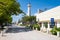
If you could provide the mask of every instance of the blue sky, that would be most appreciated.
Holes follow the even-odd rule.
[[[60,5],[60,0],[18,0],[18,1],[21,6],[20,8],[26,13],[27,13],[27,5],[30,1],[31,5],[31,15],[34,15],[37,11],[37,9],[45,10],[43,9],[47,8],[47,10],[48,10],[55,7]],[[22,17],[21,14],[16,16],[14,14],[13,18],[13,22],[18,21],[18,19],[20,19]]]

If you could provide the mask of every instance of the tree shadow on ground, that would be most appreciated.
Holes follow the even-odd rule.
[[[32,31],[32,29],[26,28],[10,28],[5,32],[8,33],[16,33],[23,32],[27,32]]]

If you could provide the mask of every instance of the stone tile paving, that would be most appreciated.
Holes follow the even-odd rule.
[[[0,40],[60,40],[60,38],[56,36],[50,35],[46,33],[43,33],[39,31],[27,31],[29,32],[25,32],[13,33],[5,33],[3,37],[0,35]]]

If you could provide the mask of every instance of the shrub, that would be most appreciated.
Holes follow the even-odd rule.
[[[56,29],[58,30],[56,31],[60,32],[60,27]]]
[[[57,27],[55,25],[54,27],[51,31],[51,32],[53,35],[57,35]]]
[[[60,26],[58,29],[55,25],[54,27],[51,31],[51,32],[53,35],[57,35],[57,32],[60,32]]]
[[[48,23],[46,21],[44,24],[45,28],[49,27],[48,26]]]
[[[35,24],[33,25],[34,29],[38,28],[36,29],[40,30],[40,26],[38,24]]]

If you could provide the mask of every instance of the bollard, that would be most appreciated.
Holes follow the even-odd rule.
[[[48,28],[47,31],[48,35],[50,31],[49,30]]]
[[[60,32],[57,32],[57,37],[60,37]]]
[[[1,32],[1,36],[4,36],[4,34],[2,30]]]
[[[37,31],[37,28],[36,29]]]

